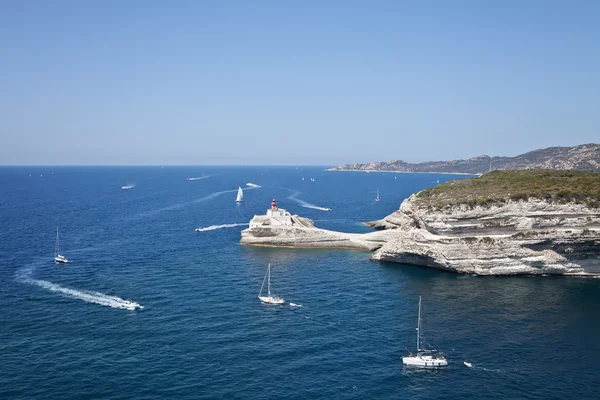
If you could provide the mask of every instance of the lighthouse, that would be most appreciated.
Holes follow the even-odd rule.
[[[262,216],[255,216],[250,224],[250,228],[270,227],[279,226],[290,226],[294,225],[294,220],[291,214],[286,210],[278,207],[276,199],[271,200],[271,207],[266,211],[266,215]]]

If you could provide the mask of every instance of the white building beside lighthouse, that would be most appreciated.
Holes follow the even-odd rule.
[[[267,210],[266,215],[262,216],[256,215],[250,222],[249,227],[252,228],[270,227],[281,226],[290,226],[294,225],[299,221],[295,221],[294,218],[287,210],[278,208],[277,204],[274,198],[271,203],[271,208]]]

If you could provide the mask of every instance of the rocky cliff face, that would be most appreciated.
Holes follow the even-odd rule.
[[[536,150],[513,157],[492,157],[485,155],[474,157],[464,160],[438,161],[418,163],[409,163],[398,160],[387,162],[372,162],[364,164],[346,164],[330,169],[332,171],[346,171],[350,170],[369,171],[416,172],[458,173],[483,174],[491,169],[498,170],[544,169],[559,170],[579,170],[600,171],[600,144],[585,144],[572,147],[553,147]]]
[[[485,275],[540,274],[600,274],[600,209],[588,207],[584,204],[552,202],[538,199],[523,201],[508,201],[488,206],[460,204],[437,209],[423,203],[417,196],[413,195],[402,203],[400,209],[381,220],[368,223],[373,227],[397,232],[393,237],[373,254],[372,259],[427,266],[462,273]]]

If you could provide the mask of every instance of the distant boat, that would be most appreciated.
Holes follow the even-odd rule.
[[[244,201],[243,198],[243,192],[241,187],[238,187],[238,189],[236,201],[238,203],[240,203]]]
[[[60,255],[59,248],[59,232],[58,227],[57,225],[56,238],[55,251],[54,255],[55,255],[54,259],[55,263],[67,263],[68,261],[65,256]]]
[[[134,187],[136,185],[132,184],[127,184],[129,185],[125,185],[120,188],[122,189],[130,189]]]
[[[464,361],[464,365],[469,368],[472,368],[473,367],[472,363],[470,363],[466,361]]]
[[[377,188],[377,195],[375,201],[378,202],[380,201],[379,192]]]
[[[285,299],[275,294],[271,294],[270,271],[271,268],[269,263],[258,297],[263,303],[274,304],[285,304]],[[267,295],[265,296],[262,295],[263,290],[265,281],[267,281],[268,286]]]
[[[430,349],[430,350],[421,348],[421,295],[419,298],[418,324],[417,331],[417,353],[414,357],[411,352],[410,355],[402,358],[404,365],[413,367],[424,368],[440,368],[447,367],[448,363],[445,356],[437,350]]]
[[[135,301],[127,300],[123,303],[123,308],[134,311],[142,310],[144,307]]]

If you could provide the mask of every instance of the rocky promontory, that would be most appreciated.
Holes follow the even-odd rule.
[[[395,232],[373,232],[365,234],[356,234],[339,232],[317,228],[311,219],[293,215],[282,209],[276,209],[281,215],[269,215],[269,209],[266,215],[256,215],[250,222],[249,228],[242,231],[240,244],[252,246],[279,247],[318,248],[343,248],[373,251],[388,242]]]
[[[600,174],[595,172],[534,170],[530,171],[494,171],[478,178],[450,181],[414,194],[404,201],[398,210],[380,220],[367,223],[378,231],[365,234],[349,234],[316,228],[311,220],[288,214],[283,220],[265,216],[255,216],[248,229],[242,232],[242,243],[249,245],[299,247],[340,247],[375,251],[370,259],[431,267],[461,273],[482,275],[549,274],[572,275],[600,275]]]

